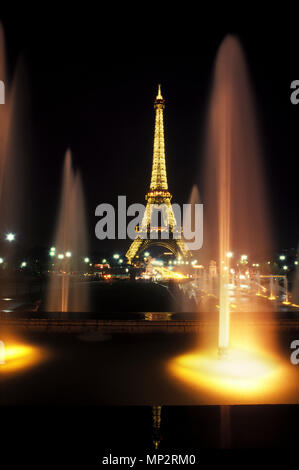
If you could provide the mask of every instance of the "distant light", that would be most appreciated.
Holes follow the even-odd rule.
[[[120,257],[120,255],[118,254],[114,254],[113,257],[115,259],[119,259]]]
[[[288,270],[288,266],[286,265],[284,265],[283,268],[284,270]]]
[[[268,260],[267,264],[271,264],[270,260],[269,262]]]
[[[122,264],[123,263],[123,259],[119,259],[119,263]]]
[[[285,260],[286,258],[286,256],[284,255],[280,255],[279,258],[281,260]]]
[[[146,257],[150,256],[150,254],[147,250],[144,254],[145,258]]]
[[[294,264],[297,265],[298,265],[298,261],[295,261]]]
[[[0,263],[1,265],[4,261],[4,260],[1,256],[0,258]]]
[[[89,266],[92,266],[92,263],[89,263]]]
[[[7,241],[11,242],[15,240],[15,236],[17,236],[13,233],[8,233],[5,238]]]
[[[54,251],[50,251],[49,254],[52,258],[53,257],[55,256],[55,252]]]
[[[56,248],[55,247],[51,247],[50,250],[51,252],[55,252],[56,250]]]
[[[59,254],[58,257],[59,259],[63,259],[64,258],[64,254]]]
[[[27,262],[23,261],[21,264],[22,269],[23,268],[27,266]]]
[[[104,258],[102,261],[103,264],[106,264],[107,262],[108,261]]]
[[[70,258],[72,255],[73,254],[69,251],[67,251],[65,255],[66,255],[66,257]]]
[[[85,257],[84,260],[85,263],[89,263],[90,259],[87,257]]]
[[[246,261],[248,258],[248,256],[244,254],[242,256],[241,254],[241,259],[242,261]]]
[[[228,258],[232,258],[233,257],[233,253],[230,251],[226,253],[226,255]]]

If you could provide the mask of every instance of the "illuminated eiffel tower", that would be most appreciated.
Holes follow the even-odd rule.
[[[150,188],[145,197],[147,203],[141,226],[137,228],[135,238],[126,254],[129,265],[145,250],[154,245],[164,247],[171,251],[177,257],[186,257],[191,255],[188,249],[181,237],[181,227],[177,224],[171,203],[172,196],[168,189],[165,156],[163,113],[165,106],[165,101],[162,96],[160,84],[154,104],[155,112],[155,123],[154,142],[152,172]],[[160,210],[161,216],[162,224],[153,226],[152,221],[153,213],[156,209]],[[167,238],[162,238],[167,230]]]

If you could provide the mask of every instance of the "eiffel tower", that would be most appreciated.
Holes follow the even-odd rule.
[[[165,155],[163,112],[165,105],[165,101],[162,96],[161,91],[161,86],[158,84],[158,93],[154,102],[155,116],[155,121],[154,142],[152,172],[151,179],[150,188],[145,197],[147,203],[141,226],[136,228],[136,237],[130,246],[126,254],[129,265],[139,257],[142,252],[146,250],[151,246],[162,246],[169,250],[177,257],[185,258],[191,255],[181,237],[181,227],[177,224],[171,203],[172,196],[168,189]],[[154,226],[151,224],[153,213],[157,208],[161,213],[162,224]],[[163,238],[163,233],[167,226],[167,239]]]

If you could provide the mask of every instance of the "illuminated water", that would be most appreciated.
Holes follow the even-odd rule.
[[[87,252],[87,247],[86,224],[81,179],[77,171],[76,173],[72,166],[72,159],[70,150],[67,150],[65,157],[63,176],[62,193],[57,227],[54,244],[56,251],[56,255],[53,259],[52,271],[55,271],[50,276],[46,305],[47,311],[87,311],[89,303],[88,300],[88,288],[86,284],[78,279],[86,269],[86,264],[83,262]]]
[[[220,308],[219,331],[219,348],[226,348],[230,345],[229,330],[230,313],[228,285],[230,277],[230,258],[226,254],[231,251],[236,257],[240,252],[252,256],[269,252],[269,230],[268,213],[264,191],[264,183],[261,166],[261,153],[255,116],[254,102],[249,81],[249,76],[243,52],[238,39],[228,35],[223,41],[218,51],[214,71],[214,78],[208,116],[205,173],[204,204],[205,210],[205,227],[204,248],[207,259],[215,259],[215,253],[218,253],[217,261],[219,278],[219,298]]]

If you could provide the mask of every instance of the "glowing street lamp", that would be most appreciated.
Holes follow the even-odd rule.
[[[294,264],[297,265],[298,265],[298,261],[294,261]]]
[[[87,257],[85,257],[84,260],[85,263],[89,263],[90,259]]]
[[[70,258],[72,255],[73,254],[69,251],[68,250],[65,254],[67,258]]]
[[[106,264],[107,262],[107,260],[105,258],[102,260],[102,264]]]
[[[15,234],[10,232],[11,233],[6,234],[6,235],[5,239],[10,242],[14,241],[16,236]]]
[[[148,257],[150,254],[147,250],[144,254],[145,257]]]
[[[64,254],[59,254],[58,257],[58,259],[64,259]]]
[[[286,257],[285,255],[281,255],[280,254],[279,259],[283,261],[284,259],[285,261]]]
[[[245,255],[241,255],[241,261],[244,261],[242,262],[247,261],[248,257],[248,256],[244,254]]]
[[[123,263],[123,259],[119,259],[119,264],[122,264]]]
[[[4,260],[1,256],[0,259],[0,264],[3,264]]]
[[[285,271],[288,270],[288,266],[286,265],[284,265],[283,268]]]
[[[113,257],[114,259],[118,260],[120,257],[120,255],[118,254],[114,254]]]
[[[226,253],[226,255],[228,258],[232,258],[233,257],[233,253],[230,251]]]
[[[27,266],[27,262],[23,261],[21,264],[21,268],[23,268]]]

